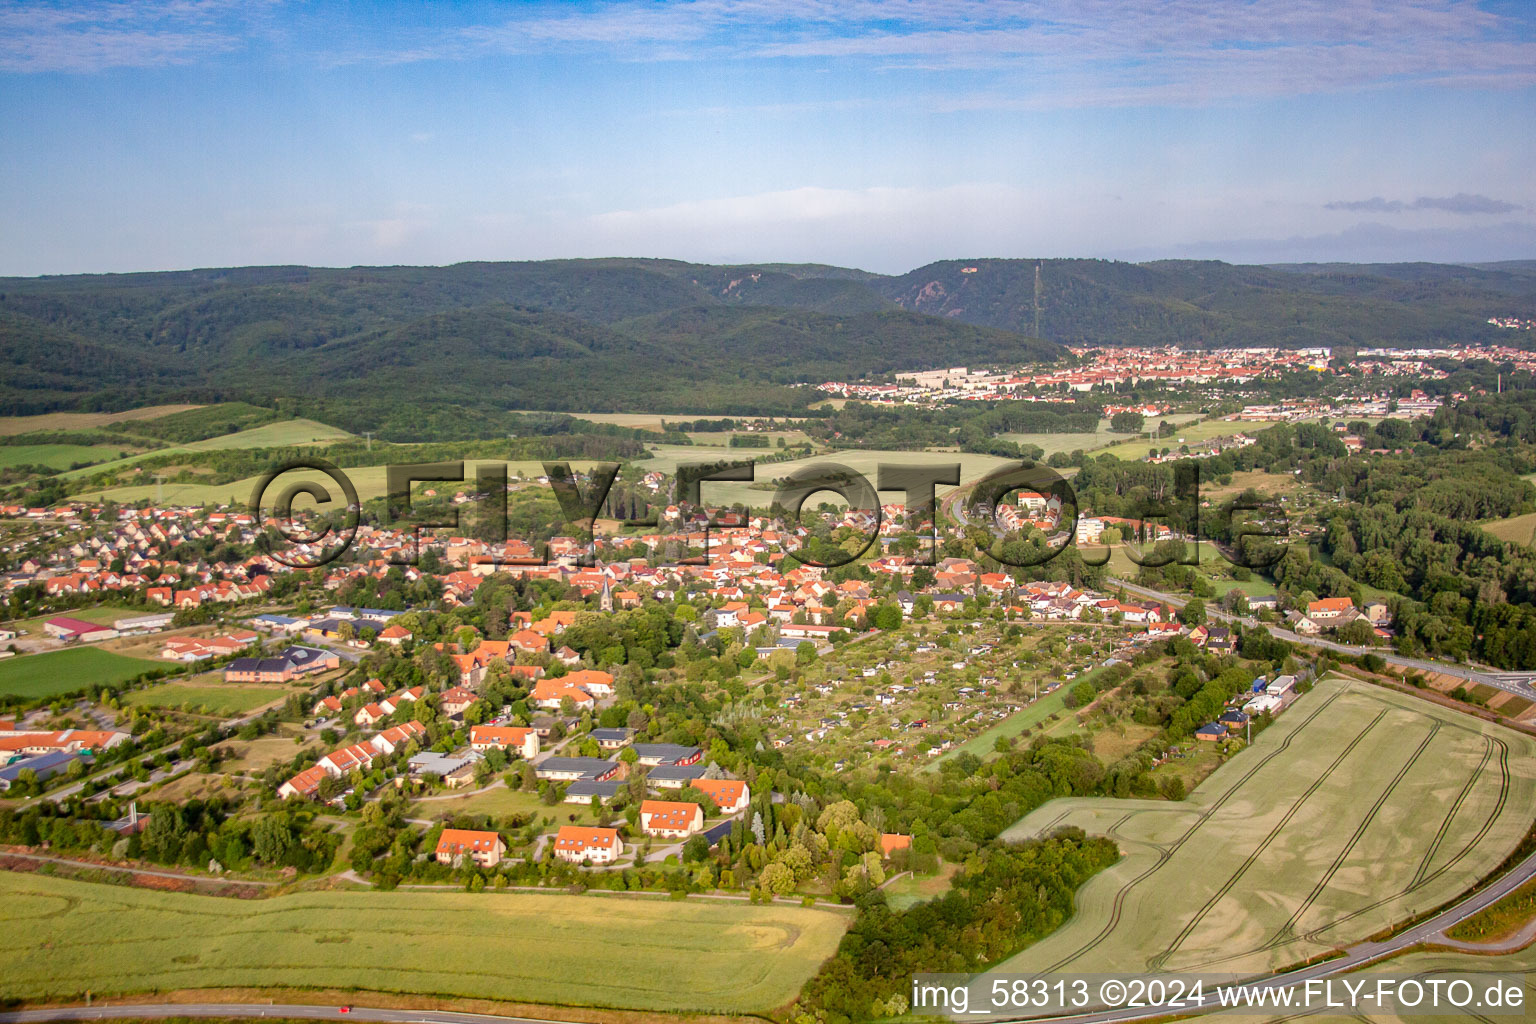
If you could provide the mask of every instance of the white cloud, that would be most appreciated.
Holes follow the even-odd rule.
[[[738,59],[832,61],[876,71],[954,71],[983,74],[986,86],[934,99],[939,110],[1210,103],[1245,97],[1314,93],[1409,82],[1478,87],[1517,87],[1536,83],[1536,45],[1519,26],[1467,0],[1054,0],[911,2],[896,0],[692,0],[678,3],[609,3],[574,14],[539,4],[500,24],[463,27],[406,45],[349,58],[394,61],[469,59],[489,54],[584,52],[628,60]]]
[[[16,73],[66,72],[87,73],[126,67],[156,67],[191,63],[240,48],[246,43],[240,30],[227,22],[230,14],[256,15],[261,9],[260,3],[241,4],[234,0],[148,0],[142,3],[118,2],[88,2],[76,4],[31,4],[12,1],[0,5],[0,71]]]

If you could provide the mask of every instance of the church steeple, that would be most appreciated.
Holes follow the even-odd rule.
[[[609,579],[605,573],[599,601],[599,608],[602,613],[611,613],[613,609],[613,598]]]

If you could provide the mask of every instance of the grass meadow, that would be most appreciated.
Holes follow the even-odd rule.
[[[99,463],[109,459],[114,459],[123,451],[123,446],[101,445],[51,444],[0,446],[0,469],[29,465],[42,465],[55,470],[66,470],[77,463]]]
[[[282,686],[261,685],[172,683],[154,685],[128,694],[124,701],[130,705],[177,709],[194,713],[203,713],[224,717],[245,713],[284,697],[290,691]]]
[[[1181,444],[1193,444],[1221,437],[1244,433],[1250,436],[1255,432],[1273,424],[1254,421],[1205,420],[1198,422],[1177,423],[1177,417],[1170,417],[1175,421],[1177,429],[1171,436],[1147,438],[1133,437],[1094,451],[1094,455],[1110,454],[1124,460],[1136,460],[1145,457],[1152,448],[1177,450]],[[1156,434],[1158,422],[1149,419],[1147,429]],[[1105,441],[1114,441],[1113,435],[1106,435]]]
[[[1536,544],[1536,512],[1483,523],[1483,529],[1502,540],[1525,546]]]
[[[1064,686],[1032,703],[1026,708],[996,724],[965,743],[957,745],[925,767],[925,771],[936,771],[943,762],[965,752],[986,760],[995,750],[996,740],[1001,736],[1014,737],[1044,721],[1052,715],[1065,709],[1065,697],[1070,685]]]
[[[1186,801],[1074,798],[1051,801],[1005,832],[1011,839],[1039,835],[1070,825],[1115,838],[1125,855],[1119,863],[1088,882],[1078,896],[1078,914],[1062,929],[997,967],[999,972],[1140,970],[1254,974],[1325,953],[1448,901],[1495,868],[1519,843],[1536,812],[1536,741],[1411,697],[1349,680],[1329,679],[1301,698],[1247,750],[1220,766]]]
[[[299,418],[271,423],[190,443],[184,446],[193,451],[275,447],[301,444],[338,442],[356,438],[352,433],[317,421]]]
[[[272,423],[203,440],[159,448],[98,465],[94,465],[62,474],[63,479],[87,477],[104,472],[118,472],[139,462],[172,454],[244,448],[266,448],[317,443],[329,443],[355,438],[352,433],[304,418]],[[152,482],[147,490],[153,495]],[[168,494],[173,485],[167,484]],[[115,488],[119,490],[138,488]]]
[[[548,816],[560,824],[595,825],[596,820],[587,804],[565,804],[545,805],[537,793],[510,789],[499,783],[486,791],[467,794],[437,794],[419,799],[411,805],[408,812],[410,817],[433,820],[465,814],[487,814],[499,818],[514,814],[529,815],[536,821]]]
[[[50,697],[83,689],[90,686],[123,682],[152,669],[162,667],[162,663],[128,657],[92,647],[75,647],[48,653],[17,656],[0,662],[0,695],[12,695],[30,699]]]
[[[0,998],[44,1001],[78,997],[88,990],[98,997],[204,988],[252,987],[323,988],[666,1011],[761,1012],[787,1003],[839,942],[849,918],[839,912],[776,905],[554,894],[433,892],[308,892],[252,901],[169,893],[9,872],[0,874],[0,898],[12,927],[29,935],[7,957]]]

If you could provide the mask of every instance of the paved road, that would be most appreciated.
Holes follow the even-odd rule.
[[[1435,660],[1409,658],[1378,648],[1347,645],[1319,638],[1302,636],[1290,630],[1269,624],[1268,629],[1272,635],[1289,642],[1356,656],[1373,653],[1381,657],[1385,662],[1422,671],[1442,673],[1496,688],[1536,702],[1536,672],[1502,672]],[[1183,606],[1189,598],[1147,588],[1123,580],[1108,578],[1107,584],[1122,587],[1129,593],[1163,602],[1175,608]],[[1262,625],[1250,617],[1233,616],[1207,603],[1207,615],[1221,621],[1237,621],[1250,628]]]
[[[1290,988],[1312,980],[1344,974],[1426,942],[1442,942],[1444,931],[1472,916],[1536,876],[1536,855],[1531,855],[1493,884],[1429,919],[1381,942],[1363,942],[1347,949],[1343,957],[1305,968],[1249,982],[1237,987],[1253,991]],[[986,1018],[997,1022],[1048,1019],[1054,1024],[1105,1024],[1170,1016],[1168,1009],[1136,1008],[1048,1018],[1010,1017]],[[1201,1004],[1187,1006],[1177,1011],[1183,1015],[1222,1009],[1215,992],[1207,992]]]
[[[1286,641],[1356,656],[1374,652],[1389,663],[1422,671],[1443,673],[1505,691],[1536,702],[1536,672],[1503,672],[1492,669],[1479,669],[1458,664],[1426,659],[1409,658],[1375,648],[1346,645],[1318,638],[1304,637],[1292,631],[1271,625],[1269,629],[1272,634]],[[968,524],[964,501],[960,500],[969,490],[970,485],[962,485],[945,497],[941,504],[945,511],[963,527]],[[1108,579],[1109,583],[1124,587],[1128,592],[1181,607],[1187,598],[1152,590],[1119,579]],[[1210,617],[1226,621],[1239,621],[1250,628],[1260,624],[1253,618],[1232,616],[1208,604],[1207,612]]]

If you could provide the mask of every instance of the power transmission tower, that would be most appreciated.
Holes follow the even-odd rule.
[[[366,442],[366,447],[368,451],[371,451],[371,440],[373,432],[371,431],[364,431]]]
[[[1034,281],[1033,326],[1033,336],[1037,338],[1041,337],[1040,329],[1041,295],[1042,286],[1041,275],[1042,261],[1037,260],[1035,268]]]

